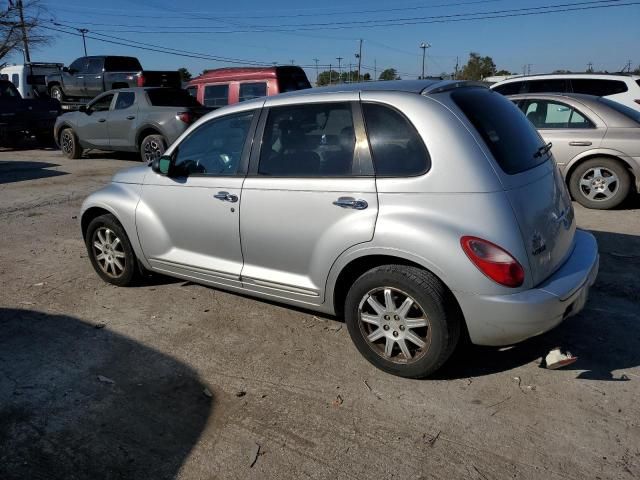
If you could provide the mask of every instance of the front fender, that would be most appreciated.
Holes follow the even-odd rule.
[[[140,199],[140,194],[142,186],[138,184],[110,183],[109,185],[89,195],[82,204],[80,218],[83,219],[91,210],[96,208],[104,210],[115,216],[123,227],[127,235],[138,260],[147,268],[150,268],[144,257],[138,236],[135,221],[135,214],[138,203]]]

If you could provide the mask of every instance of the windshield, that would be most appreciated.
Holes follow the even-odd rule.
[[[452,93],[451,97],[473,125],[484,140],[501,169],[508,174],[516,174],[533,168],[545,162],[549,157],[549,149],[541,148],[545,145],[534,126],[513,103],[497,92],[482,88],[463,88]]]
[[[150,89],[146,92],[150,102],[154,106],[186,107],[190,106],[197,107],[202,105],[186,90],[182,89],[160,88],[155,89]]]
[[[606,98],[601,97],[598,100],[613,109],[625,116],[640,124],[640,112],[617,102]]]

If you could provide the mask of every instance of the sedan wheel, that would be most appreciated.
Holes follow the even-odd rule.
[[[429,320],[417,301],[408,294],[400,290],[390,287],[381,287],[370,291],[363,297],[359,305],[359,325],[363,334],[372,349],[380,356],[386,360],[403,364],[416,362],[426,353],[431,342],[431,332]]]
[[[569,182],[569,188],[574,199],[587,208],[602,209],[610,209],[616,207],[625,199],[629,192],[631,184],[630,176],[626,168],[619,162],[610,158],[595,158],[587,161],[577,167],[571,175]]]
[[[93,240],[93,253],[98,264],[103,272],[112,278],[117,278],[121,277],[125,270],[126,262],[126,256],[122,245],[122,241],[118,238],[114,232],[107,227],[103,226],[94,231]]]

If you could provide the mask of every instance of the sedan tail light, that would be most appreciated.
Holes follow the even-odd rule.
[[[195,119],[191,112],[178,112],[176,116],[179,120],[187,124],[188,124],[192,123]]]
[[[523,284],[525,276],[524,269],[515,258],[502,248],[486,240],[471,236],[465,236],[460,239],[462,248],[468,257],[481,272],[494,281],[504,286],[515,288]]]
[[[139,75],[137,79],[137,86],[140,87],[144,87],[145,85],[146,80],[144,76],[145,75]]]

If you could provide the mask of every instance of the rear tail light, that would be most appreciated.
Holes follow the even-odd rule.
[[[137,86],[140,87],[144,87],[145,85],[146,80],[144,76],[145,75],[139,75],[137,79]]]
[[[188,124],[192,123],[195,119],[191,112],[178,112],[176,116],[179,120],[187,124]]]
[[[498,246],[488,241],[476,237],[468,236],[461,237],[461,247],[469,258],[481,272],[494,281],[504,286],[515,288],[523,284],[525,275],[523,268],[515,258],[506,251]]]

